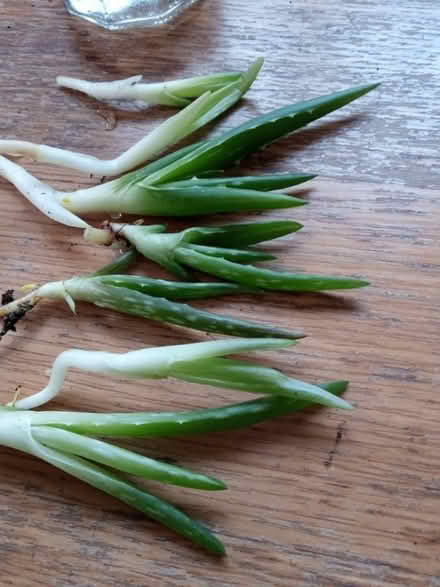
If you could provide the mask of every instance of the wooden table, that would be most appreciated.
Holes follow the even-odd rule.
[[[208,525],[226,544],[229,557],[217,561],[129,508],[33,458],[2,448],[0,452],[0,585],[101,586],[209,585],[434,586],[440,585],[440,476],[438,472],[439,428],[439,255],[438,224],[440,56],[440,12],[435,2],[423,0],[378,1],[318,0],[206,0],[190,11],[188,20],[171,30],[111,35],[68,16],[60,0],[2,2],[0,136],[56,145],[111,158],[133,143],[171,113],[166,108],[123,113],[55,87],[57,73],[106,80],[142,73],[152,80],[245,67],[257,55],[265,55],[266,66],[245,101],[215,127],[225,129],[277,106],[365,82],[383,80],[381,88],[342,111],[277,144],[246,162],[248,171],[314,170],[320,174],[307,194],[311,205],[299,210],[266,214],[265,218],[293,217],[305,223],[303,231],[270,247],[280,252],[277,267],[369,277],[372,286],[343,295],[266,295],[263,300],[249,296],[199,302],[197,306],[283,325],[302,326],[310,336],[294,349],[258,355],[261,361],[313,382],[342,377],[352,381],[347,396],[355,411],[317,410],[226,434],[139,442],[133,446],[151,456],[170,457],[187,466],[226,479],[230,490],[207,494],[146,484]],[[1,342],[2,402],[9,401],[17,384],[25,395],[41,388],[47,380],[46,370],[61,350],[72,347],[119,350],[213,338],[199,333],[120,316],[83,304],[75,317],[61,304],[48,304],[34,311],[18,330]],[[86,245],[76,231],[56,225],[37,212],[2,179],[1,184],[1,288],[66,277],[95,268],[111,257],[111,251]],[[167,382],[142,383],[107,380],[72,371],[53,409],[112,411],[190,409],[243,400],[241,394]],[[29,170],[62,189],[91,184],[88,177],[22,160]],[[139,268],[153,274],[154,268],[146,263]]]

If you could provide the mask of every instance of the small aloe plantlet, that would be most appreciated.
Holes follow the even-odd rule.
[[[288,208],[304,204],[304,200],[289,195],[289,187],[312,178],[310,174],[296,174],[290,185],[286,186],[285,178],[272,176],[246,179],[205,177],[223,170],[262,147],[344,106],[375,88],[379,84],[369,84],[287,106],[255,118],[240,126],[212,139],[184,147],[120,178],[93,187],[72,192],[59,192],[36,179],[15,163],[0,157],[0,175],[12,182],[22,194],[44,213],[56,221],[81,228],[87,228],[87,224],[79,216],[93,213],[116,214],[122,213],[159,216],[189,216],[212,213]],[[285,193],[271,192],[272,187],[277,181],[284,182]]]
[[[36,412],[15,407],[0,407],[0,444],[31,454],[98,489],[118,499],[171,529],[212,554],[220,556],[225,555],[225,548],[221,541],[206,528],[167,502],[138,487],[118,474],[120,472],[185,487],[208,490],[226,490],[226,485],[218,479],[180,467],[152,459],[93,437],[156,437],[215,432],[250,426],[263,421],[301,410],[314,404],[305,400],[274,396],[267,396],[261,399],[209,409],[185,412],[150,413],[146,412],[102,414],[54,411],[40,411]],[[347,381],[335,381],[318,385],[321,389],[336,397],[343,393],[347,386]]]
[[[279,395],[295,400],[301,400],[337,408],[350,408],[351,406],[344,400],[315,385],[291,378],[276,370],[240,360],[226,359],[225,356],[235,353],[257,350],[279,349],[296,344],[296,342],[283,339],[258,338],[250,339],[232,339],[149,348],[123,353],[115,353],[74,349],[62,352],[54,362],[47,386],[38,393],[16,401],[15,408],[30,409],[41,406],[51,400],[60,392],[68,368],[76,368],[104,375],[144,379],[171,378],[246,392]]]
[[[203,77],[195,81],[193,90],[194,96],[198,98],[192,103],[188,100],[174,105],[185,106],[183,110],[167,120],[121,155],[111,160],[100,160],[92,156],[63,149],[16,140],[0,140],[0,153],[4,154],[20,156],[26,155],[37,161],[68,167],[85,173],[100,176],[115,176],[127,172],[153,158],[185,137],[212,121],[236,103],[248,90],[257,76],[263,64],[263,58],[253,62],[246,73],[220,76],[212,84],[208,81],[204,86]]]
[[[273,259],[273,255],[268,255],[262,251],[248,248],[249,245],[288,234],[301,228],[301,224],[291,221],[277,221],[236,224],[216,227],[192,227],[177,233],[166,233],[164,225],[145,226],[137,224],[132,225],[113,223],[109,226],[118,237],[123,237],[144,256],[158,263],[181,278],[187,278],[186,266],[235,283],[252,288],[295,292],[316,291],[357,288],[368,285],[367,281],[350,277],[343,277],[286,272],[281,272],[252,266],[253,263]]]
[[[244,74],[240,72],[225,72],[155,83],[144,83],[142,75],[136,75],[128,78],[106,82],[96,82],[65,76],[57,76],[56,81],[57,85],[61,87],[79,91],[99,100],[139,100],[151,105],[158,104],[182,108],[188,105],[193,99],[198,97],[207,91],[215,91],[234,82],[243,80]]]
[[[0,411],[0,444],[35,456],[65,472],[118,499],[187,538],[213,554],[221,556],[225,554],[224,546],[208,529],[165,501],[137,487],[117,472],[127,473],[172,484],[200,489],[226,489],[225,484],[217,479],[179,467],[167,464],[92,438],[41,424],[34,425],[33,418],[37,413],[2,407]],[[41,412],[42,422],[45,412]]]
[[[36,287],[22,298],[12,300],[0,307],[0,317],[4,317],[4,326],[0,336],[15,328],[15,323],[44,299],[56,299],[65,300],[72,311],[75,311],[75,301],[82,301],[123,313],[203,331],[245,337],[263,337],[293,339],[301,338],[305,335],[301,331],[289,330],[200,310],[186,304],[174,301],[196,299],[217,295],[247,292],[257,293],[250,288],[224,283],[190,283],[172,282],[145,277],[119,274],[114,274],[115,269],[122,271],[126,264],[119,260],[93,274],[48,283]],[[128,260],[133,254],[132,250],[124,254]]]
[[[166,225],[154,225],[110,223],[108,227],[115,239],[123,238],[140,253],[145,257],[156,262],[172,273],[182,278],[187,278],[187,273],[184,267],[177,260],[177,251],[181,248],[188,248],[202,252],[216,258],[220,257],[246,264],[273,259],[277,257],[256,249],[249,248],[250,245],[281,237],[297,231],[302,228],[302,224],[291,220],[270,221],[224,225],[209,227],[192,227],[176,233],[166,233]],[[90,231],[86,230],[84,236],[88,241]]]

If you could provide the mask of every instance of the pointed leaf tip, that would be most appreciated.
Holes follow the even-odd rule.
[[[314,396],[311,397],[311,401],[319,404],[324,405],[330,408],[345,409],[351,410],[354,407],[348,402],[331,391],[326,389],[325,386],[317,386],[321,387],[321,391]],[[342,388],[336,389],[339,393],[343,393],[346,389],[342,386]]]
[[[264,61],[264,57],[259,57],[249,66],[248,70],[244,74],[240,86],[240,91],[241,95],[245,94],[249,89],[255,80],[259,73],[263,65]]]
[[[381,82],[373,82],[375,83],[365,84],[353,88],[350,90],[354,93],[359,97],[366,94],[375,89],[380,85],[381,85]]]
[[[357,283],[357,287],[365,287],[370,285],[370,282],[366,280],[358,280]]]
[[[337,400],[334,405],[334,407],[340,408],[343,409],[353,410],[355,408],[350,403],[343,399],[339,397],[335,396],[336,399],[337,397]]]

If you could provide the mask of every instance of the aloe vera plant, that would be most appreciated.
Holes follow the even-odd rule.
[[[225,72],[155,83],[144,83],[142,75],[137,75],[124,79],[107,82],[96,82],[60,75],[55,79],[58,86],[78,91],[100,100],[140,100],[149,104],[158,104],[176,107],[185,107],[193,100],[207,91],[215,91],[234,82],[243,80],[244,74],[240,72]],[[259,58],[258,63],[263,62]]]
[[[76,349],[62,352],[54,362],[47,387],[35,394],[21,399],[15,398],[10,406],[0,407],[0,444],[29,453],[113,496],[160,522],[216,555],[223,555],[225,551],[221,542],[208,530],[171,505],[139,488],[118,475],[118,471],[179,486],[208,490],[226,490],[226,485],[218,479],[186,469],[154,460],[97,439],[92,436],[140,437],[189,434],[239,428],[302,409],[315,403],[338,408],[351,408],[350,404],[339,397],[348,384],[342,381],[316,385],[290,378],[276,370],[242,361],[225,359],[225,355],[243,351],[280,348],[289,345],[291,341],[271,339],[249,340],[228,340],[144,349],[121,354],[80,350]],[[65,412],[32,412],[31,409],[47,403],[60,392],[67,370],[73,367],[97,373],[101,377],[105,375],[143,379],[168,377],[242,391],[267,394],[267,398],[219,408],[181,413],[90,414]]]
[[[185,147],[122,177],[100,185],[67,193],[61,193],[41,182],[14,163],[4,158],[0,158],[0,174],[10,180],[36,207],[56,221],[81,228],[87,228],[87,223],[78,216],[91,213],[120,213],[171,216],[187,216],[211,213],[288,208],[304,204],[303,200],[286,194],[269,192],[275,184],[279,187],[280,181],[286,188],[311,178],[310,174],[297,174],[290,185],[286,187],[286,178],[277,176],[239,180],[235,178],[207,178],[202,175],[222,170],[256,150],[355,100],[375,88],[378,84],[370,84],[335,93],[285,107],[255,118],[240,126],[215,138]]]
[[[300,224],[293,221],[275,222],[247,223],[215,227],[193,227],[177,233],[165,233],[166,227],[162,225],[145,226],[114,223],[110,227],[116,235],[124,238],[146,257],[158,263],[171,272],[183,278],[187,277],[185,266],[249,287],[285,291],[315,291],[356,288],[368,285],[367,281],[355,278],[273,271],[273,270],[245,265],[276,258],[261,251],[247,248],[232,248],[232,245],[243,247],[291,233],[301,228]]]
[[[139,276],[113,274],[117,270],[123,270],[133,256],[129,250],[124,261],[118,260],[92,274],[44,284],[33,288],[31,292],[20,298],[12,300],[0,307],[0,317],[4,317],[4,327],[0,333],[0,337],[15,328],[15,324],[44,299],[52,299],[65,300],[72,311],[75,311],[75,302],[82,301],[123,313],[204,331],[244,337],[264,337],[294,339],[304,337],[303,332],[266,325],[201,310],[173,300],[189,300],[219,295],[255,291],[250,288],[223,283],[190,283],[172,282]]]
[[[253,119],[217,137],[201,143],[177,160],[159,168],[153,173],[147,169],[136,173],[136,181],[143,185],[154,185],[173,182],[179,180],[192,177],[202,172],[220,170],[227,167],[277,139],[287,135],[363,96],[377,87],[377,83],[356,87],[283,107]],[[124,185],[128,179],[124,177],[119,180]],[[142,173],[145,177],[141,181]]]
[[[270,396],[261,399],[209,409],[185,412],[150,413],[146,412],[104,414],[56,411],[40,411],[36,412],[15,407],[0,407],[0,444],[28,453],[109,494],[187,538],[210,553],[221,556],[225,554],[224,545],[210,530],[170,504],[121,477],[119,472],[126,473],[161,482],[202,490],[222,490],[227,488],[225,483],[213,477],[149,458],[93,437],[158,437],[224,431],[248,426],[305,408],[313,404],[304,400],[275,396]],[[318,385],[321,389],[336,397],[344,392],[347,386],[346,381],[335,381]]]
[[[124,239],[145,257],[156,262],[172,273],[182,278],[187,278],[187,273],[184,267],[176,260],[176,252],[181,248],[188,248],[209,254],[214,257],[221,257],[241,263],[251,263],[274,259],[274,256],[252,248],[248,246],[290,234],[301,229],[303,224],[290,220],[283,221],[271,221],[225,225],[210,227],[192,227],[176,233],[166,233],[166,225],[150,225],[110,223],[108,227],[112,234],[108,238]],[[85,238],[88,239],[89,231],[85,231]]]
[[[0,140],[0,153],[12,155],[28,156],[35,160],[71,168],[90,174],[106,176],[115,176],[126,172],[148,161],[190,134],[209,123],[237,102],[248,90],[256,78],[263,64],[263,59],[259,58],[253,63],[245,73],[229,74],[222,74],[215,76],[206,76],[192,80],[176,81],[174,86],[187,88],[187,93],[198,98],[192,103],[186,99],[174,100],[174,106],[186,106],[183,110],[167,120],[122,154],[111,160],[100,160],[92,156],[45,145],[41,145],[19,140]],[[170,103],[173,90],[168,94],[161,83],[162,89],[155,88],[153,93]],[[130,86],[133,90],[136,86],[131,79]]]
[[[156,379],[172,377],[182,380],[248,392],[279,395],[295,399],[305,400],[332,407],[350,408],[347,402],[314,385],[290,378],[276,370],[238,360],[224,359],[225,355],[252,350],[276,349],[294,345],[296,341],[281,339],[267,338],[241,339],[223,340],[150,348],[124,353],[97,352],[74,349],[61,353],[54,362],[47,386],[41,391],[31,396],[15,402],[15,407],[26,409],[37,407],[49,401],[60,392],[67,370],[74,367],[101,374],[134,378],[152,378]]]
[[[150,477],[153,469],[157,475],[157,464],[161,469],[161,464],[136,454],[90,438],[68,432],[66,437],[63,431],[41,425],[36,427],[32,423],[33,412],[24,412],[0,408],[0,444],[17,449],[37,457],[48,463],[102,491],[113,496],[184,536],[214,554],[221,555],[225,554],[224,546],[208,529],[190,518],[172,505],[153,495],[140,489],[117,474],[118,469],[124,471],[128,468],[135,474]],[[161,471],[171,481],[173,473],[176,480],[181,481],[186,477],[199,476],[203,485],[209,480],[212,488],[224,488],[223,484],[216,480],[175,467],[170,476],[165,465]],[[95,462],[104,463],[106,468]]]
[[[252,265],[273,257],[251,246],[297,230],[302,226],[291,221],[194,228],[168,235],[163,226],[128,226],[113,222],[111,229],[94,229],[79,216],[90,213],[124,213],[175,216],[295,207],[306,203],[290,194],[290,188],[314,177],[307,173],[238,178],[219,176],[226,168],[258,149],[347,104],[372,90],[377,84],[369,84],[282,108],[256,118],[220,136],[184,147],[118,179],[87,189],[62,194],[36,179],[19,166],[0,155],[0,174],[11,181],[34,205],[51,218],[66,225],[86,229],[86,238],[108,244],[116,232],[130,242],[142,253],[183,278],[190,267],[233,283],[180,283],[123,274],[128,262],[136,255],[133,251],[94,273],[38,286],[18,301],[8,292],[8,300],[0,309],[5,321],[0,337],[42,299],[64,299],[73,311],[78,300],[117,311],[207,331],[252,338],[223,340],[114,353],[73,349],[61,353],[55,360],[47,385],[39,392],[0,408],[0,444],[32,454],[139,510],[215,554],[224,555],[224,546],[210,531],[169,504],[126,481],[118,471],[194,489],[221,490],[227,487],[222,481],[206,475],[150,459],[93,437],[98,436],[159,436],[223,430],[249,425],[315,404],[347,409],[352,407],[338,395],[346,388],[346,381],[317,385],[297,380],[271,368],[227,356],[249,350],[278,349],[292,344],[303,334],[205,312],[175,301],[268,289],[288,291],[313,291],[364,286],[367,282],[349,277],[334,277],[277,272]],[[177,82],[169,92],[167,88],[142,87],[138,78],[109,86],[92,87],[79,80],[64,82],[103,95],[119,87],[123,99],[143,90],[145,98],[186,108],[113,161],[99,161],[88,156],[18,141],[0,141],[0,152],[16,155],[28,154],[38,160],[64,165],[92,174],[118,175],[136,167],[217,116],[241,97],[256,77],[262,62],[255,62],[245,75],[192,81]],[[32,408],[42,406],[60,392],[69,367],[95,372],[99,377],[112,376],[145,379],[175,378],[183,381],[267,395],[260,399],[226,407],[175,414],[72,414],[68,412],[32,412]],[[208,83],[215,84],[198,97]]]

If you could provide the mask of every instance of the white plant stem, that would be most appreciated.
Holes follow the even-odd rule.
[[[0,140],[0,153],[18,156],[26,155],[37,161],[63,166],[89,174],[100,176],[114,176],[122,174],[136,167],[158,155],[166,148],[173,145],[195,130],[197,120],[203,112],[211,97],[211,92],[207,92],[185,108],[164,122],[118,157],[110,160],[101,160],[89,155],[70,151],[45,145],[39,145],[24,141],[12,140]]]
[[[9,181],[37,208],[45,215],[54,220],[65,225],[78,228],[85,228],[89,227],[88,223],[69,211],[59,203],[57,197],[60,194],[50,186],[40,181],[18,165],[0,155],[0,175]]]
[[[33,413],[28,411],[2,410],[0,413],[0,444],[35,456],[84,481],[92,484],[88,471],[92,470],[96,474],[100,474],[104,480],[106,476],[106,471],[94,464],[84,460],[80,457],[63,453],[62,451],[46,447],[35,439],[32,433]]]
[[[36,454],[35,447],[33,446],[35,441],[32,438],[30,430],[31,424],[31,414],[5,410],[0,412],[0,444],[8,447],[17,449],[32,454]]]
[[[147,258],[151,259],[163,265],[170,262],[170,253],[176,249],[184,238],[183,232],[171,233],[165,233],[166,227],[162,225],[155,225],[149,226],[124,224],[118,223],[111,223],[110,226],[113,234],[124,237],[135,249]],[[86,236],[86,240],[90,240],[90,236]]]
[[[139,188],[135,185],[131,185],[126,188],[121,188],[118,180],[114,180],[91,187],[69,192],[59,191],[40,181],[20,166],[0,155],[0,175],[12,183],[24,196],[30,202],[46,216],[62,224],[72,227],[86,229],[92,229],[88,223],[76,215],[83,214],[104,213],[109,214],[122,212],[137,214],[142,206],[142,194],[145,193],[145,188]],[[97,229],[93,229],[94,235],[92,239],[101,244],[109,244],[109,231],[101,231],[101,238]]]
[[[173,94],[173,92],[185,87],[184,81],[190,83],[192,79],[158,83],[141,83],[143,75],[136,75],[125,79],[111,81],[109,82],[93,82],[86,80],[64,76],[57,76],[56,81],[57,85],[84,93],[98,100],[132,100],[136,101],[140,100],[149,104],[160,104],[180,106],[185,106],[191,101]]]
[[[0,411],[0,445],[10,447],[35,456],[64,470],[69,472],[69,464],[80,461],[77,456],[65,455],[61,452],[44,446],[33,437],[32,432],[32,418],[33,414],[30,412],[23,412],[11,410]]]
[[[131,198],[136,199],[137,190],[133,187],[130,194],[126,194],[122,191],[119,193],[113,192],[117,181],[109,182],[85,189],[81,189],[71,193],[61,192],[42,182],[28,172],[19,165],[0,155],[0,175],[12,183],[21,194],[46,216],[55,221],[70,227],[88,229],[89,239],[99,244],[109,244],[110,240],[109,231],[102,230],[91,227],[88,223],[76,215],[75,210],[83,213],[105,211],[109,213],[118,212],[119,204],[122,198]]]
[[[86,278],[77,277],[66,281],[49,282],[35,289],[28,294],[4,305],[0,306],[0,318],[18,310],[25,304],[29,304],[33,307],[43,299],[64,299],[72,310],[73,312],[75,310],[73,298],[69,290],[70,290],[74,283],[79,283],[74,291],[75,295],[87,280]]]
[[[98,213],[117,214],[121,212],[129,214],[138,212],[140,201],[142,206],[142,195],[146,190],[135,185],[131,185],[125,189],[120,187],[119,180],[113,180],[108,182],[88,188],[78,190],[71,192],[56,192],[57,203],[74,214],[91,214]]]
[[[96,82],[65,76],[57,76],[56,81],[58,86],[79,91],[99,100],[141,100],[150,104],[160,104],[180,106],[185,106],[190,100],[199,96],[207,89],[217,89],[227,84],[238,80],[243,74],[237,73],[218,74],[154,83],[142,83],[143,75],[137,75],[124,79],[107,82]]]
[[[232,341],[224,340],[143,349],[122,354],[96,351],[89,351],[74,349],[65,351],[58,356],[53,364],[48,385],[41,391],[33,395],[15,402],[14,407],[21,409],[30,409],[40,406],[54,398],[60,391],[69,368],[77,368],[96,373],[133,378],[164,378],[168,376],[171,370],[177,363],[212,358],[243,351],[284,347],[294,343],[290,341],[275,339],[240,339]]]
[[[58,86],[78,91],[100,100],[107,100],[142,99],[140,92],[142,85],[140,83],[143,77],[142,75],[136,75],[128,78],[109,82],[93,82],[86,80],[65,76],[57,76],[56,83]]]
[[[77,216],[76,213],[84,214],[100,212],[111,213],[118,213],[122,210],[127,213],[137,213],[139,205],[139,189],[133,186],[126,190],[118,189],[118,179],[86,189],[82,189],[72,192],[61,192],[40,181],[20,166],[0,155],[0,175],[9,181],[36,207],[48,217],[64,225],[83,229],[90,228],[89,224]],[[167,146],[177,141],[191,130],[201,111],[210,100],[210,94],[206,93],[172,118],[168,120],[126,152],[113,161],[101,161],[79,154],[44,146],[40,147],[23,142],[23,151],[37,153],[41,160],[61,164],[100,175],[121,173],[140,164],[150,157],[160,152]],[[107,243],[109,234],[103,231],[100,236],[96,231],[94,235],[98,241]],[[19,141],[12,141],[13,145],[11,149],[16,155],[19,150]],[[0,151],[9,151],[5,145],[10,141],[0,141]]]
[[[96,175],[118,175],[138,166],[213,119],[235,103],[249,88],[255,79],[263,63],[263,59],[257,59],[249,68],[247,72],[236,81],[223,85],[215,91],[207,91],[177,114],[166,121],[146,137],[115,159],[102,161],[91,156],[43,145],[37,145],[23,141],[0,141],[0,152],[12,155],[29,155],[35,159],[65,166]],[[19,166],[0,155],[0,175],[12,182],[25,197],[47,216],[65,225],[80,228],[89,228],[88,224],[75,214],[109,213],[145,214],[145,189],[143,185],[129,184],[115,180],[92,187],[71,192],[60,192],[41,182]],[[108,233],[96,231],[93,235],[93,241],[107,243]]]

